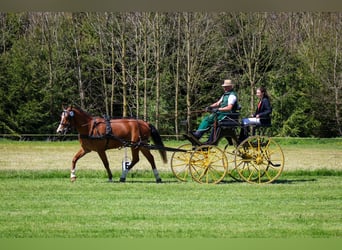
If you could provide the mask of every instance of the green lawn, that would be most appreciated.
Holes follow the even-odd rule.
[[[274,238],[342,238],[342,170],[338,167],[330,168],[284,170],[283,174],[273,184],[257,185],[237,182],[227,177],[224,183],[215,185],[204,185],[193,182],[181,183],[174,178],[168,166],[161,170],[162,184],[156,184],[150,169],[142,164],[129,174],[126,183],[119,183],[121,158],[123,151],[117,150],[109,154],[115,181],[108,184],[105,171],[96,154],[90,154],[80,161],[77,182],[71,183],[69,179],[69,170],[71,158],[79,146],[76,142],[13,142],[5,140],[0,142],[0,192],[1,196],[0,209],[0,238],[99,238],[103,237],[118,238]],[[339,165],[341,143],[337,140],[319,147],[311,143],[283,143],[284,151],[297,151],[298,161],[306,155],[302,152],[315,152],[322,155],[322,164],[328,160],[324,158],[329,151]],[[177,146],[180,142],[167,142],[167,146]]]
[[[342,190],[342,174],[338,171],[319,172],[308,175],[301,173],[284,174],[276,183],[265,185],[254,185],[232,181],[216,185],[201,185],[193,182],[181,183],[166,174],[163,184],[155,184],[149,176],[146,178],[143,173],[123,184],[117,182],[107,183],[102,171],[87,171],[75,183],[71,183],[61,172],[31,171],[0,171],[0,192],[2,196],[0,206],[0,238],[22,237],[26,238],[65,237],[84,237],[165,238],[260,238],[270,238],[312,237],[325,238],[342,237]]]

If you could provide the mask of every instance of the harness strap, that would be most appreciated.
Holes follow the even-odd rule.
[[[106,140],[106,144],[105,148],[108,149],[109,139],[111,138],[109,138],[112,134],[112,130],[111,126],[110,117],[106,115],[103,115],[104,121],[105,119],[106,128],[105,137],[107,138]]]
[[[112,130],[109,116],[105,115],[102,117],[104,117],[106,125],[106,136],[110,135],[112,134]]]
[[[96,118],[93,118],[93,121],[92,126],[90,131],[91,131],[89,135],[90,136],[94,136],[94,130],[97,126]]]

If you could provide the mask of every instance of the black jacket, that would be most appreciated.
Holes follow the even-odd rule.
[[[271,123],[271,118],[272,108],[270,102],[268,98],[264,97],[260,102],[260,106],[258,102],[258,106],[255,113],[254,112],[254,117],[257,115],[259,115],[261,124],[268,125],[272,124]]]

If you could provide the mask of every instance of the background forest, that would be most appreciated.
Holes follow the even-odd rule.
[[[321,137],[342,137],[341,99],[342,93],[342,13],[210,13],[178,12],[170,13],[135,12],[100,13],[25,12],[21,13],[0,13],[0,134],[54,134],[59,121],[63,103],[78,106],[94,115],[106,114],[113,117],[134,116],[151,122],[164,134],[178,134],[196,127],[202,114],[197,112],[218,99],[222,93],[221,84],[225,78],[234,79],[242,108],[242,116],[247,116],[253,112],[257,103],[255,95],[256,87],[263,85],[268,88],[273,108],[272,123],[272,134],[280,136]]]

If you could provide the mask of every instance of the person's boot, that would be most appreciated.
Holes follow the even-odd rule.
[[[214,141],[214,130],[213,128],[208,139],[204,144],[207,145],[211,145]]]

